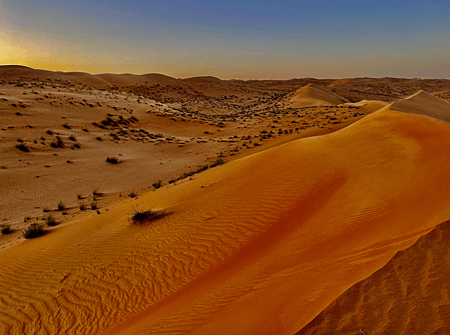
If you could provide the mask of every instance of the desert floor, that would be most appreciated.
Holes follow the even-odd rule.
[[[289,81],[224,81],[211,77],[177,79],[161,75],[97,75],[51,72],[13,66],[0,67],[0,227],[11,230],[0,235],[0,334],[362,334],[446,334],[450,328],[449,270],[447,249],[450,213],[450,125],[449,80],[383,79],[362,78],[339,80],[296,79]],[[22,232],[33,223],[45,226],[44,236],[25,239]],[[155,218],[133,225],[132,214],[148,211],[156,213]],[[51,215],[56,221],[50,226],[45,225]]]

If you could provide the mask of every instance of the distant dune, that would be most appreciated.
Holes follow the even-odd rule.
[[[378,110],[386,106],[388,104],[382,101],[374,101],[362,100],[362,101],[355,103],[346,103],[342,105],[346,106],[357,107],[361,110],[363,110],[367,112],[373,112]]]
[[[343,103],[348,101],[346,99],[330,91],[325,87],[314,84],[309,84],[299,89],[295,92],[290,94],[285,97],[284,103],[286,107],[296,108],[318,106],[328,106],[335,105]]]

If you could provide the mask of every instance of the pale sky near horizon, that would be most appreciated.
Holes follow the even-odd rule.
[[[59,71],[79,71],[93,73],[160,73],[176,77],[210,75],[225,79],[285,79],[306,77],[325,78],[363,77],[450,78],[450,1],[444,1],[337,1],[266,1],[252,2],[245,0],[152,1],[82,0],[0,0],[0,65],[14,64]]]

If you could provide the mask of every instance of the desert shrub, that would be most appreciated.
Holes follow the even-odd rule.
[[[84,128],[83,127],[82,131],[87,132],[88,132],[88,129]]]
[[[76,141],[76,138],[73,134],[69,136],[69,140],[74,141]]]
[[[76,143],[72,146],[75,148],[80,149],[81,148],[79,144],[77,143]]]
[[[95,188],[93,191],[93,195],[96,196],[100,196],[100,192],[99,192],[98,188]]]
[[[145,223],[156,219],[165,215],[165,212],[160,210],[159,211],[151,210],[141,210],[133,208],[133,211],[131,212],[130,219],[131,223],[136,225],[140,225]]]
[[[16,149],[17,147],[20,151],[25,152],[30,152],[30,149],[25,145],[27,144],[22,143],[17,145],[16,144]]]
[[[10,234],[11,232],[11,230],[10,225],[6,225],[1,228],[1,232],[3,235]]]
[[[44,217],[44,221],[46,222],[47,226],[56,226],[56,220],[53,216],[53,214],[52,216],[51,214],[46,217]]]
[[[106,162],[113,164],[118,164],[119,162],[119,160],[115,157],[107,157],[106,160]]]
[[[155,189],[159,189],[161,187],[162,181],[163,180],[158,180],[158,181],[152,184],[152,185]]]
[[[58,204],[58,210],[61,211],[65,210],[66,208],[66,207],[62,201],[61,200]]]
[[[81,194],[77,194],[77,198],[78,200],[82,199],[82,195]]]
[[[95,138],[99,141],[102,141],[102,137],[99,136]]]
[[[33,238],[38,237],[44,234],[44,226],[41,224],[36,223],[32,223],[24,230],[22,234],[25,239]]]
[[[200,167],[196,170],[196,173],[199,173],[208,169],[209,168],[208,165],[204,165]]]
[[[44,207],[43,210],[43,212],[48,212],[51,210],[47,207]]]
[[[46,133],[50,135],[53,135],[53,131],[51,130],[47,130]]]
[[[98,206],[97,202],[92,202],[91,204],[91,208],[92,210],[96,210],[98,207]]]
[[[82,203],[81,202],[79,207],[81,211],[87,210],[86,209],[86,204]]]
[[[136,193],[133,191],[129,193],[129,197],[131,198],[135,198],[136,197]]]
[[[71,129],[71,128],[67,123],[62,126],[67,129]]]
[[[218,158],[215,162],[210,165],[211,168],[219,165],[223,165],[224,164],[224,160],[222,158]]]
[[[51,143],[51,146],[54,148],[62,148],[64,147],[64,143],[61,137],[57,136],[57,139]]]

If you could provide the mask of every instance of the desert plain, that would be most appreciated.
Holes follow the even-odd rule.
[[[450,80],[383,78],[260,80],[223,80],[213,77],[174,78],[160,74],[134,75],[72,73],[44,71],[21,66],[0,66],[0,334],[389,334],[450,334],[450,200]],[[27,229],[40,226],[43,230],[41,237],[26,236]],[[155,214],[138,221],[136,214]]]

